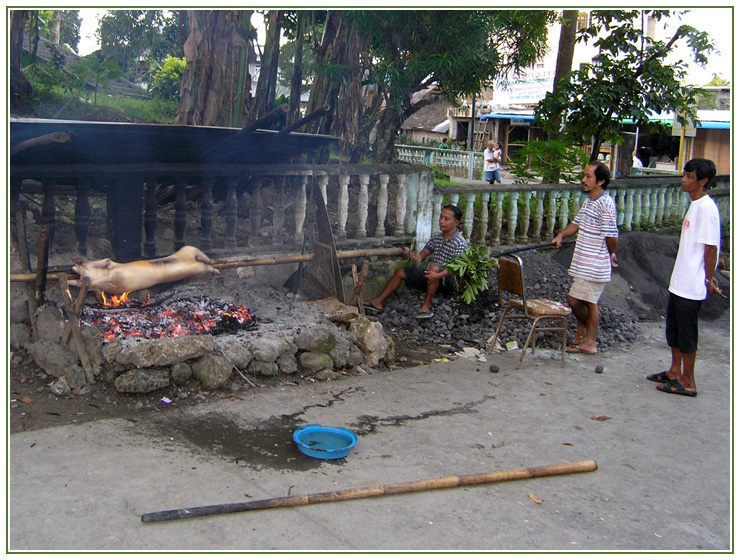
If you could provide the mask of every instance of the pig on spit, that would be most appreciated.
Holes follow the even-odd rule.
[[[75,258],[73,270],[80,276],[80,280],[69,280],[70,285],[80,286],[84,278],[88,278],[90,290],[116,295],[146,289],[158,284],[178,281],[205,272],[221,273],[213,265],[214,261],[197,248],[192,246],[184,246],[173,254],[159,259],[134,261],[126,263],[118,263],[106,258],[101,260],[85,262]]]

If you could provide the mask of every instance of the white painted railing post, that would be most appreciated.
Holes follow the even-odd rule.
[[[385,238],[385,220],[387,215],[388,197],[388,184],[391,176],[387,174],[379,174],[379,188],[377,208],[377,225],[375,235],[375,237],[381,238]]]
[[[471,237],[474,217],[474,213],[475,193],[466,193],[466,205],[464,213],[464,228],[463,226],[465,238],[470,241]]]
[[[539,190],[535,198],[536,202],[535,207],[532,231],[532,239],[535,243],[541,241],[542,237],[541,233],[544,213],[544,205],[545,193]]]
[[[518,216],[518,206],[519,192],[513,191],[515,192],[509,192],[509,198],[510,200],[508,209],[509,213],[508,220],[508,226],[507,245],[513,245],[516,240],[516,228]]]
[[[351,176],[344,174],[338,176],[339,187],[338,200],[338,220],[337,235],[338,239],[346,239],[346,225],[348,218],[348,202],[349,204],[348,187]]]
[[[358,199],[358,210],[359,214],[358,219],[358,229],[356,235],[359,238],[367,238],[367,233],[366,229],[369,207],[369,190],[370,174],[359,174],[359,185],[360,187]]]
[[[395,224],[396,222],[395,235],[403,234],[405,231],[405,223],[407,204],[407,174],[398,174],[397,177],[398,187],[396,197],[396,216]]]
[[[492,245],[496,246],[500,245],[500,239],[503,223],[503,204],[505,196],[505,192],[495,192],[495,202],[492,228]]]
[[[303,227],[305,222],[307,207],[307,203],[306,188],[309,176],[305,175],[300,177],[297,191],[295,209],[295,235],[294,239],[297,244],[302,244],[304,239]]]
[[[326,205],[328,204],[327,191],[327,187],[329,179],[329,175],[320,175],[318,178],[318,182],[319,188],[323,198],[324,204]]]
[[[487,232],[489,211],[488,211],[490,199],[490,192],[482,192],[480,195],[481,204],[480,211],[480,216],[478,226],[479,245],[485,245],[486,236]]]
[[[632,223],[634,208],[634,193],[635,189],[629,188],[626,192],[625,211],[624,222],[623,226],[626,231],[632,231]]]
[[[532,191],[525,191],[522,193],[523,203],[522,213],[521,215],[519,231],[518,242],[524,244],[528,244],[528,233],[530,222],[530,216],[531,212],[530,207],[530,202],[532,195]]]

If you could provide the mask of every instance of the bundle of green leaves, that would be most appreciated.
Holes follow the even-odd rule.
[[[497,265],[497,260],[490,257],[487,247],[477,246],[469,246],[464,252],[446,265],[447,269],[453,273],[453,277],[458,288],[461,292],[461,299],[469,305],[481,291],[488,289],[488,279],[491,268]]]

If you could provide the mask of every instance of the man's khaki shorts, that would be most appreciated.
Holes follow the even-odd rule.
[[[569,294],[569,296],[579,300],[596,304],[598,301],[605,287],[606,283],[602,282],[595,282],[579,278],[574,278]]]

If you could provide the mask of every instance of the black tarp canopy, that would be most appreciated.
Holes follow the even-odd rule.
[[[105,165],[146,163],[173,164],[181,163],[196,164],[230,163],[237,164],[271,164],[297,162],[296,157],[306,153],[309,162],[320,149],[338,141],[332,136],[258,129],[243,129],[180,125],[118,123],[60,120],[13,118],[9,121],[10,139],[10,165],[61,165],[90,164]]]

